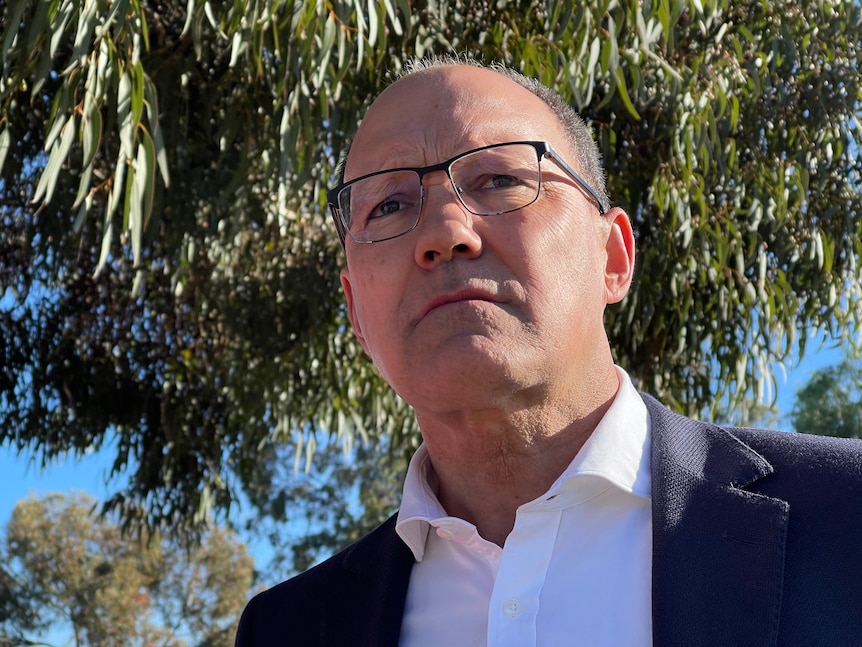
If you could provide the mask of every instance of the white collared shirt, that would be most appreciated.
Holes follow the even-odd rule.
[[[651,526],[649,444],[649,417],[645,406],[626,373],[618,368],[620,387],[612,405],[574,460],[544,495],[518,508],[514,527],[502,548],[481,538],[473,524],[445,514],[431,484],[435,479],[426,448],[421,446],[409,465],[396,530],[417,559],[410,578],[400,642],[403,647],[477,646],[500,647],[558,646],[619,647],[651,646]]]

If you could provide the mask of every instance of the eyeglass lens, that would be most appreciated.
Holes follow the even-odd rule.
[[[528,144],[512,144],[484,149],[457,158],[449,167],[449,174],[460,202],[471,212],[477,215],[495,215],[517,210],[534,202],[538,196],[540,179],[538,155],[535,148]],[[376,241],[394,237],[411,230],[419,220],[422,202],[421,172],[410,170],[395,170],[374,175],[349,185],[337,196],[343,219],[353,238],[359,241]]]

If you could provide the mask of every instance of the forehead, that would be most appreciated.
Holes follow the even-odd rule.
[[[439,162],[470,149],[490,144],[521,140],[547,140],[557,147],[566,145],[562,127],[551,109],[538,97],[512,80],[492,70],[469,66],[444,66],[419,72],[400,80],[385,90],[372,105],[357,131],[345,167],[345,181],[378,170],[400,166],[424,166]]]

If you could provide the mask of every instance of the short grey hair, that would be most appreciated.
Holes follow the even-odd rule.
[[[610,204],[606,183],[606,178],[598,145],[593,137],[592,129],[560,94],[539,81],[501,63],[496,62],[486,64],[467,54],[448,54],[409,59],[405,64],[402,71],[394,75],[393,83],[407,77],[424,73],[439,68],[451,66],[472,66],[493,71],[515,82],[543,101],[555,115],[566,133],[570,147],[575,155],[575,169],[596,192],[601,201],[603,210],[607,210]],[[351,137],[342,153],[336,171],[339,183],[343,182],[345,166],[351,143]]]

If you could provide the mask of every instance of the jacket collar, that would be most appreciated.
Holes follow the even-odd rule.
[[[653,644],[658,645],[776,645],[783,579],[785,543],[789,504],[745,489],[774,471],[766,460],[724,428],[696,421],[674,414],[650,396],[643,396],[650,413],[652,446],[651,454],[653,535]]]

